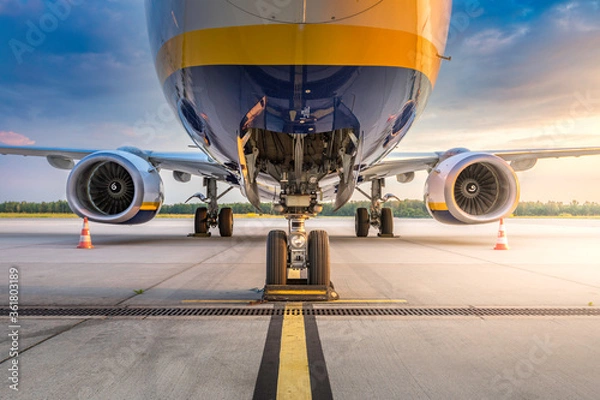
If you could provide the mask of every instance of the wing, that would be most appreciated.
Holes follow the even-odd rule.
[[[396,175],[407,174],[431,168],[438,163],[443,153],[405,153],[393,152],[381,162],[363,170],[360,175],[362,181],[369,181],[375,179],[379,179]]]
[[[189,174],[215,178],[221,181],[226,181],[232,184],[236,184],[238,180],[234,172],[211,160],[208,156],[201,152],[167,153],[141,150],[134,148],[121,148],[118,150],[128,151],[145,159],[157,168],[181,172]],[[46,157],[48,161],[53,167],[61,169],[71,169],[74,165],[74,160],[79,160],[100,150],[39,147],[17,146],[0,146],[0,154],[5,155],[14,155]]]
[[[159,168],[174,171],[179,171],[195,175],[215,178],[220,181],[226,181],[231,184],[237,184],[238,178],[233,171],[215,162],[205,154],[200,152],[168,153],[147,151],[145,152],[149,162]]]
[[[39,156],[44,157],[54,156],[75,159],[80,159],[98,150],[78,149],[55,148],[43,147],[15,146],[0,146],[0,154],[5,155]]]
[[[157,167],[164,169],[183,172],[193,175],[212,177],[235,184],[239,181],[234,172],[215,162],[201,152],[167,153],[126,148],[122,149],[131,152],[144,158]],[[433,168],[447,152],[413,153],[394,152],[381,162],[362,170],[360,174],[361,181],[365,181],[410,173]],[[501,150],[483,151],[498,156],[511,163],[516,171],[522,171],[532,168],[539,158],[549,158],[576,157],[592,155],[600,155],[600,147],[581,148]],[[46,157],[49,163],[56,168],[71,169],[74,164],[74,160],[78,160],[99,150],[17,146],[0,146],[0,154]]]
[[[361,171],[361,181],[366,181],[416,172],[433,168],[448,153],[444,152],[418,153],[407,153],[393,152],[381,162],[372,166],[366,168]],[[515,171],[524,171],[533,167],[536,163],[538,159],[549,158],[576,157],[594,155],[600,155],[600,147],[587,147],[585,148],[534,149],[510,150],[502,150],[480,151],[483,153],[487,153],[495,155],[509,162]]]

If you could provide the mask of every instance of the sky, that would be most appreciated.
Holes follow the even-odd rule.
[[[600,0],[480,0],[454,0],[447,54],[453,61],[444,62],[436,87],[425,112],[397,149],[401,151],[443,151],[457,146],[479,150],[600,146]],[[129,145],[160,151],[187,151],[190,141],[166,104],[155,73],[147,35],[143,1],[41,0],[0,0],[0,142],[7,144],[103,149]],[[600,201],[600,156],[574,159],[540,160],[534,170],[519,173],[522,201]],[[0,201],[50,201],[64,199],[68,172],[51,168],[44,158],[0,156]],[[188,184],[176,183],[166,170],[163,175],[167,203],[181,202],[201,188],[201,178],[195,178]],[[426,172],[420,172],[412,183],[400,185],[390,178],[386,190],[402,198],[422,199]],[[222,201],[242,201],[240,194],[229,194]],[[30,32],[42,28],[37,36]],[[67,1],[69,7],[57,7]]]

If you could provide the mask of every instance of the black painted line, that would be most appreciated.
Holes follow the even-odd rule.
[[[276,313],[271,317],[261,363],[259,369],[253,397],[254,400],[276,400],[277,394],[277,389],[279,365],[283,318],[283,313]]]
[[[311,313],[306,313],[304,317],[307,349],[311,386],[312,400],[332,400],[333,398],[328,372],[316,321],[316,316]],[[313,309],[312,305],[309,304],[304,306],[308,309]]]

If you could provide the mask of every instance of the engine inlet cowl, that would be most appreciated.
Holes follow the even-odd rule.
[[[519,197],[519,184],[515,173],[508,163],[493,154],[466,152],[448,158],[439,163],[428,177],[425,192],[425,201],[430,214],[436,219],[442,222],[454,224],[473,224],[493,222],[511,214],[518,205]]]
[[[81,217],[87,217],[92,221],[117,224],[136,224],[146,222],[152,219],[159,211],[164,199],[162,181],[156,169],[147,161],[140,157],[129,152],[118,150],[116,151],[102,151],[91,154],[80,161],[71,172],[67,185],[67,199],[72,210]]]

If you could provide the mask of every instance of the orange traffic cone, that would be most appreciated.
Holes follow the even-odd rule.
[[[89,226],[87,217],[84,217],[84,219],[83,228],[81,233],[79,245],[78,244],[77,248],[82,249],[93,249],[94,246],[92,245],[91,238],[89,230]]]
[[[508,242],[505,230],[504,221],[503,217],[500,221],[498,236],[497,242],[495,248],[494,246],[494,250],[509,250]]]

